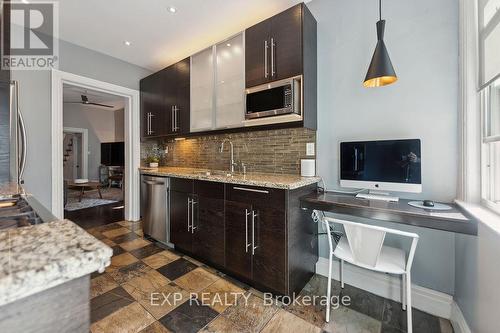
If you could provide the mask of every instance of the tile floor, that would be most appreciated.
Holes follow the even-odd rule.
[[[143,333],[164,332],[329,332],[355,333],[388,332],[400,333],[406,331],[406,315],[399,304],[347,285],[342,290],[338,284],[334,284],[333,294],[339,297],[350,296],[351,304],[333,309],[330,323],[324,323],[325,311],[322,305],[282,304],[265,305],[261,293],[189,257],[170,249],[165,249],[143,238],[140,223],[122,221],[92,228],[86,230],[113,248],[114,254],[111,264],[103,274],[93,273],[91,283],[91,332],[139,332]],[[448,333],[453,331],[449,321],[414,309],[414,333]],[[327,278],[314,276],[301,293],[300,297],[325,295]]]

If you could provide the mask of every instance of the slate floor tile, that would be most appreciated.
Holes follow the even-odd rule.
[[[199,267],[187,273],[175,280],[175,283],[185,290],[189,292],[197,292],[209,286],[213,283],[219,279],[219,277],[215,275],[200,267]]]
[[[227,318],[231,322],[236,323],[242,332],[260,332],[273,316],[278,312],[279,308],[273,305],[265,305],[262,299],[254,295],[247,292],[246,294],[247,298],[240,296],[236,305],[228,307],[221,315]]]
[[[391,300],[386,299],[384,303],[383,317],[382,322],[386,325],[403,331],[407,331],[407,312],[402,310],[401,304]],[[440,318],[431,315],[414,308],[412,309],[413,333],[440,333],[441,329]]]
[[[140,237],[136,233],[132,232],[130,232],[125,234],[117,236],[111,239],[114,243],[119,244],[136,239]]]
[[[320,333],[323,331],[319,328],[298,317],[284,310],[280,310],[268,323],[265,327],[261,332],[264,333],[286,333],[290,332],[313,333]]]
[[[168,264],[180,258],[178,256],[170,251],[164,250],[163,251],[152,255],[142,259],[142,261],[146,263],[149,266],[155,269],[159,268]]]
[[[155,245],[156,244],[150,244],[143,247],[130,251],[130,253],[133,255],[137,258],[142,259],[150,256],[164,251],[164,249]]]
[[[134,302],[134,298],[130,295],[121,287],[117,287],[103,294],[93,298],[90,302],[91,312],[91,321],[92,323],[96,322],[100,320],[123,307],[128,305]]]
[[[117,245],[116,245],[112,247],[113,252],[113,256],[117,256],[126,252],[124,249]]]
[[[139,261],[126,266],[121,267],[118,269],[110,272],[110,274],[117,283],[122,284],[136,277],[141,276],[146,274],[153,269]]]
[[[197,268],[198,267],[184,258],[180,258],[168,264],[157,269],[158,271],[169,279],[173,281],[185,274]]]
[[[125,234],[129,233],[130,231],[129,229],[119,226],[120,227],[116,228],[107,231],[103,231],[102,234],[103,235],[106,237],[111,239],[112,238]]]
[[[196,302],[190,302],[189,300],[184,303],[173,310],[159,320],[166,328],[174,332],[180,332],[193,333],[197,332],[218,316],[218,312],[212,309],[208,306],[201,305]]]
[[[118,285],[114,280],[108,273],[105,273],[100,275],[95,278],[91,279],[91,284],[90,297],[93,298],[113,289],[117,287],[118,287]]]
[[[145,310],[141,305],[136,302],[133,302],[99,321],[91,324],[91,333],[104,333],[119,332],[136,333],[149,326],[155,321],[154,317]]]
[[[139,332],[141,333],[171,333],[167,328],[163,326],[160,322],[156,321],[144,329]]]
[[[152,243],[142,238],[138,238],[133,240],[122,243],[119,246],[123,248],[124,250],[129,251],[129,252],[146,246]]]
[[[349,308],[356,311],[369,316],[377,320],[382,320],[382,316],[384,305],[384,298],[346,284],[345,283],[345,287],[340,291],[340,297],[348,296],[350,299],[350,303]]]

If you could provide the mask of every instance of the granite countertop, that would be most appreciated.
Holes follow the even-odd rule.
[[[105,267],[109,265],[112,254],[112,249],[91,235],[69,220],[58,220],[51,222],[14,229],[0,231],[0,306],[89,274],[96,271],[103,271]]]
[[[181,178],[227,183],[254,186],[273,188],[286,189],[290,190],[300,188],[312,184],[319,183],[320,177],[302,177],[298,175],[280,174],[248,173],[245,175],[239,174],[235,174],[231,176],[227,176],[225,171],[212,171],[204,169],[192,168],[168,167],[150,168],[142,167],[140,170],[142,174],[157,176],[161,176]]]

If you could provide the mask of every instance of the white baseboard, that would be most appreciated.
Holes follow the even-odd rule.
[[[380,273],[361,268],[345,263],[344,268],[344,283],[354,286],[385,298],[400,302],[401,300],[401,278],[394,275]],[[453,296],[427,288],[412,284],[412,306],[415,308],[439,317],[450,319],[452,314]],[[328,276],[328,259],[321,256],[316,264],[316,273],[323,276]],[[340,265],[338,261],[334,261],[333,266],[332,275],[334,280],[339,280],[339,267]]]
[[[472,333],[472,332],[467,323],[460,308],[459,307],[456,303],[457,302],[453,302],[452,306],[450,322],[451,321],[455,333]]]

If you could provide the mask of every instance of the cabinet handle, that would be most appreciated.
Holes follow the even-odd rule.
[[[188,232],[190,232],[191,226],[190,222],[191,218],[190,216],[191,208],[191,200],[188,196],[187,200],[188,204],[187,215],[187,228]]]
[[[268,69],[268,48],[269,48],[267,40],[265,40],[264,43],[264,70],[265,78],[268,78],[269,74]]]
[[[198,227],[194,226],[194,205],[198,203],[193,199],[191,201],[191,231],[194,235],[194,230]]]
[[[174,125],[175,123],[174,131],[178,131],[179,130],[178,119],[178,113],[179,109],[176,104],[174,107]]]
[[[271,77],[274,77],[276,72],[275,71],[275,50],[274,52],[275,45],[274,38],[271,38]]]
[[[234,190],[237,190],[246,191],[260,193],[269,194],[269,191],[265,190],[253,189],[249,188],[237,187],[233,187]]]
[[[175,122],[174,115],[174,106],[172,106],[171,109],[171,128],[172,132],[176,131],[174,129],[175,124],[173,123]]]
[[[256,213],[254,212],[256,211],[252,210],[252,255],[256,254],[255,253],[255,249],[259,248],[257,247],[259,246],[255,246],[255,218],[258,217],[258,213]]]
[[[154,114],[150,113],[150,118],[149,125],[150,127],[149,134],[153,134],[155,133],[152,129],[152,119],[154,116]]]
[[[150,131],[151,127],[150,122],[151,124],[151,117],[150,119],[151,114],[149,111],[147,114],[147,122],[146,131],[146,135],[150,135],[151,134]]]
[[[248,211],[248,209],[245,209],[245,243],[246,245],[245,252],[248,253],[248,249],[250,245],[252,244],[248,243],[248,216],[251,214]]]

